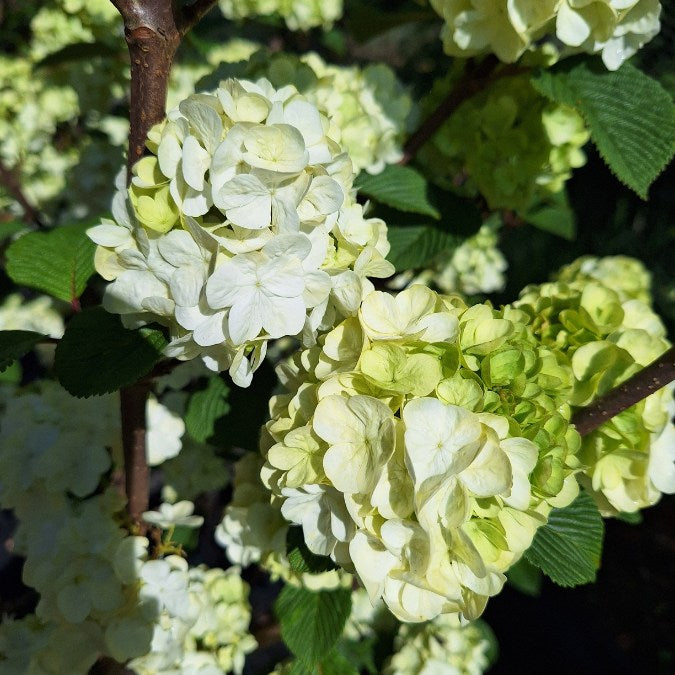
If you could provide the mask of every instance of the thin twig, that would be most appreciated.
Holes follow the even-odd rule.
[[[408,164],[422,147],[461,104],[485,88],[493,82],[504,77],[509,77],[529,72],[529,68],[520,66],[505,66],[498,70],[499,62],[496,57],[489,55],[473,67],[468,68],[450,92],[412,135],[405,145],[402,159],[399,164],[404,165]]]
[[[574,414],[572,420],[578,432],[583,436],[589,434],[608,420],[675,380],[675,346],[671,348],[651,364],[614,389],[600,397],[588,406],[580,409]]]
[[[39,228],[43,228],[44,224],[41,219],[36,208],[30,202],[23,191],[18,177],[16,171],[8,168],[5,164],[0,161],[0,183],[6,188],[8,192],[19,204],[23,210],[24,214],[23,221],[29,225],[34,225]]]

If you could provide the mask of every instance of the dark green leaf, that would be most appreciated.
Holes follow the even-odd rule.
[[[336,569],[335,563],[327,556],[320,556],[313,553],[306,546],[303,535],[302,527],[297,526],[293,526],[288,529],[286,542],[287,550],[287,556],[291,569],[298,573],[307,573],[316,574]]]
[[[675,106],[669,94],[659,83],[628,63],[624,63],[617,71],[608,71],[597,58],[579,57],[561,61],[550,69],[540,71],[532,80],[533,86],[541,93],[554,101],[574,107],[583,115],[590,129],[591,137],[605,161],[618,178],[645,200],[650,185],[672,158],[675,144]]]
[[[8,238],[13,236],[18,233],[27,229],[25,224],[21,222],[17,221],[9,221],[0,223],[0,242],[1,242]]]
[[[55,371],[60,382],[73,396],[82,397],[105,394],[135,383],[139,378],[147,374],[162,356],[162,351],[167,343],[162,331],[146,327],[136,330],[128,330],[122,326],[119,316],[107,312],[99,306],[77,314],[68,322],[65,333],[57,347],[55,357]]]
[[[292,652],[307,666],[311,666],[321,661],[331,650],[340,636],[351,609],[351,593],[349,589],[313,592],[301,587],[286,585],[282,590],[275,604],[276,613],[280,622],[282,638]]]
[[[192,438],[199,442],[205,442],[214,435],[215,427],[218,420],[229,412],[230,407],[227,401],[229,389],[224,380],[216,374],[209,378],[205,389],[194,392],[189,400],[185,417],[186,429]]]
[[[375,637],[369,637],[356,641],[341,637],[332,653],[337,652],[343,656],[353,667],[353,672],[358,674],[365,671],[371,675],[377,675],[377,668],[375,664],[374,655]]]
[[[424,267],[430,265],[435,257],[441,253],[452,250],[459,244],[459,238],[432,226],[420,226],[398,227],[388,227],[388,236],[391,248],[387,258],[395,267],[397,272]]]
[[[93,258],[96,245],[84,234],[88,226],[77,225],[57,228],[48,232],[31,232],[14,241],[7,249],[7,273],[15,283],[43,291],[57,298],[71,303],[77,300],[86,286],[88,280],[95,272]]]
[[[376,175],[371,175],[365,172],[360,173],[354,183],[360,193],[401,211],[430,216],[436,219],[440,218],[440,212],[428,201],[427,192],[428,187],[425,177],[413,168],[395,165],[389,165],[380,173]]]
[[[525,554],[528,561],[539,568],[556,583],[562,586],[574,586],[594,581],[600,564],[604,531],[602,518],[592,497],[582,491],[571,505],[561,509],[553,509],[546,524],[538,529],[532,544]]]
[[[13,330],[8,331],[0,331],[0,372],[2,372],[16,360],[28,352],[39,342],[48,337],[44,335],[33,331]]]
[[[414,22],[436,20],[437,16],[429,9],[409,10],[379,9],[372,3],[365,3],[360,0],[350,3],[348,10],[345,14],[346,24],[350,34],[354,36],[359,42],[365,42],[384,32],[401,25]]]
[[[532,597],[539,597],[543,579],[541,570],[530,563],[527,559],[523,557],[507,571],[508,583],[521,592]]]

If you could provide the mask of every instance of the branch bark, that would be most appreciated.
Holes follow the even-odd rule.
[[[398,164],[403,165],[409,164],[421,148],[460,105],[496,80],[528,72],[529,68],[525,67],[508,65],[498,70],[499,62],[496,57],[489,55],[473,67],[469,67],[446,97],[411,136],[405,145],[402,158]]]
[[[589,434],[608,420],[675,380],[675,346],[671,348],[651,364],[608,393],[600,397],[588,406],[580,409],[573,415],[572,422],[582,436]]]
[[[164,118],[169,77],[174,55],[185,33],[215,4],[215,0],[197,0],[187,7],[180,8],[171,0],[110,0],[123,17],[125,35],[131,62],[130,123],[129,147],[127,162],[127,183],[131,181],[132,167],[145,153],[145,143],[149,129]],[[149,491],[149,471],[146,458],[146,404],[151,385],[148,379],[120,390],[122,430],[125,468],[125,484],[129,516],[140,530],[145,529],[141,519],[142,513],[148,509]]]
[[[6,188],[8,192],[19,204],[23,210],[24,214],[23,221],[29,225],[34,225],[40,228],[45,227],[39,215],[37,210],[30,202],[23,191],[16,171],[9,168],[0,161],[0,183]]]
[[[146,528],[143,524],[142,514],[148,510],[149,496],[149,470],[146,457],[146,404],[151,386],[150,381],[145,380],[120,390],[121,420],[125,475],[125,490],[128,502],[127,509],[129,516],[139,530],[143,533]]]

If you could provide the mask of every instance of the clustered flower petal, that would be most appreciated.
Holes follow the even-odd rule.
[[[380,597],[399,619],[416,623],[444,613],[455,613],[471,619],[480,615],[488,598],[501,590],[505,571],[521,556],[552,507],[568,504],[578,491],[574,475],[579,438],[568,425],[569,411],[564,402],[571,389],[571,366],[554,348],[540,348],[517,311],[499,312],[484,304],[468,308],[458,297],[440,296],[424,286],[415,285],[395,296],[374,291],[365,298],[357,316],[346,319],[314,345],[281,363],[277,371],[288,392],[271,398],[271,419],[263,432],[261,478],[272,494],[267,506],[280,505],[283,518],[302,527],[306,544],[312,553],[329,556],[348,571],[354,570],[374,603]]]
[[[447,54],[464,57],[491,52],[504,62],[513,63],[528,49],[543,39],[556,39],[566,52],[601,53],[604,64],[610,70],[614,70],[659,32],[661,4],[656,0],[431,0],[432,7],[446,20],[441,36]]]
[[[384,258],[389,250],[384,222],[363,217],[363,208],[355,202],[352,186],[354,175],[348,157],[327,134],[328,118],[290,86],[275,90],[266,79],[256,81],[228,80],[213,94],[194,94],[169,113],[168,120],[152,129],[147,143],[154,154],[137,162],[129,193],[122,188],[113,202],[113,218],[89,230],[89,235],[98,245],[95,263],[100,274],[113,282],[105,289],[104,308],[121,315],[126,325],[136,326],[155,321],[167,326],[172,337],[165,354],[185,360],[200,356],[214,371],[228,368],[235,382],[246,387],[263,358],[268,339],[297,334],[309,345],[339,318],[355,314],[362,297],[373,287],[367,276],[388,276],[394,269]]]

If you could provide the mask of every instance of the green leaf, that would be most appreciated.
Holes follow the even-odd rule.
[[[424,267],[431,264],[436,256],[441,253],[455,248],[459,243],[458,238],[433,226],[421,226],[396,227],[392,226],[388,228],[388,237],[391,247],[387,258],[395,267],[397,272]]]
[[[590,129],[591,137],[603,158],[617,178],[645,199],[650,185],[671,160],[675,146],[675,106],[669,94],[659,83],[628,63],[624,63],[617,71],[607,71],[597,58],[582,57],[564,60],[550,69],[540,71],[531,81],[535,89],[552,100],[575,108],[583,115]]]
[[[371,675],[377,675],[377,669],[374,656],[375,638],[373,637],[364,638],[358,641],[348,639],[341,637],[332,653],[336,652],[342,655],[353,668],[353,672],[357,674],[365,671]]]
[[[0,372],[2,372],[16,360],[31,350],[40,341],[47,338],[47,336],[33,331],[15,330],[0,331]]]
[[[20,384],[21,380],[22,380],[23,370],[19,361],[15,360],[7,367],[3,370],[0,370],[0,383],[16,385]]]
[[[591,496],[582,491],[571,505],[561,509],[553,509],[546,524],[538,529],[531,546],[525,554],[528,561],[539,568],[556,583],[562,586],[576,586],[594,581],[600,564],[604,531],[603,521]]]
[[[74,303],[85,289],[88,279],[95,273],[93,257],[96,246],[86,235],[85,231],[89,225],[76,225],[57,228],[48,232],[31,232],[14,241],[7,249],[7,273],[15,283],[43,291],[61,300]]]
[[[14,236],[14,235],[27,229],[25,224],[19,221],[8,221],[0,223],[0,242],[1,242],[10,237]]]
[[[509,584],[522,593],[532,597],[539,597],[543,580],[541,570],[530,563],[527,559],[523,557],[516,564],[509,568],[507,575]]]
[[[338,568],[333,561],[327,556],[320,556],[312,553],[306,546],[303,535],[302,527],[297,526],[293,526],[288,529],[286,541],[287,552],[287,556],[291,569],[298,573],[306,573],[317,574],[336,569]]]
[[[424,177],[413,168],[395,165],[389,165],[379,174],[373,176],[363,171],[358,175],[354,183],[360,193],[401,211],[415,213],[430,216],[439,220],[441,214],[427,199],[427,183]]]
[[[569,241],[573,241],[576,237],[576,220],[575,215],[567,199],[565,192],[561,190],[560,194],[552,195],[552,199],[548,202],[538,204],[533,207],[525,214],[524,219],[530,224],[542,230],[563,238]]]
[[[322,660],[331,650],[340,636],[351,609],[351,591],[347,589],[313,592],[301,587],[286,585],[282,590],[275,604],[275,611],[280,622],[282,638],[291,651],[307,666],[311,666]]]
[[[65,333],[57,347],[55,355],[55,371],[60,382],[73,396],[84,397],[108,393],[132,384],[149,372],[162,355],[162,351],[167,342],[161,331],[147,327],[135,330],[128,330],[122,326],[119,316],[107,312],[99,306],[77,314],[68,322]]]
[[[227,399],[229,392],[229,388],[223,379],[216,374],[209,378],[205,389],[194,392],[189,400],[185,416],[186,430],[195,441],[205,442],[214,435],[217,421],[229,412],[230,408]]]

